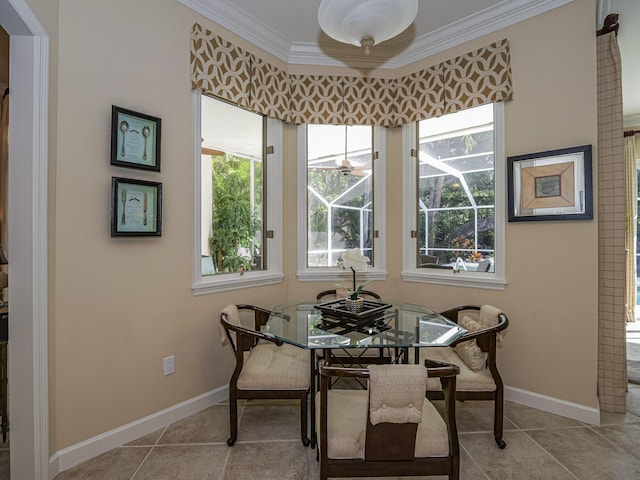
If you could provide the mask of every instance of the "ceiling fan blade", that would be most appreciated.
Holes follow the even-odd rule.
[[[207,155],[220,156],[225,155],[225,152],[223,151],[207,147],[202,147],[201,150],[201,154],[203,155]]]
[[[310,169],[329,170],[338,170],[341,168],[337,166],[321,166],[309,165],[308,168]]]

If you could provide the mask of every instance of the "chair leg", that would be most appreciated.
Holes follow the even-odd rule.
[[[504,415],[503,394],[502,389],[498,388],[495,393],[494,406],[494,434],[495,440],[497,444],[500,449],[504,449],[506,446],[506,442],[502,439],[503,433],[503,421]]]
[[[237,418],[238,418],[237,411],[237,395],[234,389],[230,388],[229,392],[229,407],[230,429],[230,436],[227,441],[228,446],[232,446],[236,443],[238,433]]]
[[[459,480],[460,476],[460,459],[459,455],[453,457],[452,464],[452,471],[448,478],[451,480]]]
[[[300,399],[301,407],[301,436],[302,442],[305,447],[309,446],[310,440],[307,434],[307,425],[308,421],[307,414],[307,393]]]

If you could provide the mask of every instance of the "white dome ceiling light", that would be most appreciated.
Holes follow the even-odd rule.
[[[340,42],[363,47],[367,56],[370,52],[370,48],[374,45],[379,44],[398,35],[408,28],[415,19],[418,11],[418,0],[322,0],[318,10],[318,19],[321,29],[330,37]]]

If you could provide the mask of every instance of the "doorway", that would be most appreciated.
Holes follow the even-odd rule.
[[[49,478],[47,347],[47,242],[48,89],[49,38],[25,0],[0,0],[0,23],[10,37],[10,89],[11,101],[9,109],[9,184],[7,222],[9,259],[8,272],[11,285],[9,292],[9,410],[11,414],[11,439],[10,460],[11,476],[15,479],[45,480]]]

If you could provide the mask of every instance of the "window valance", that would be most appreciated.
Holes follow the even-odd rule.
[[[234,45],[196,23],[192,28],[191,41],[191,87],[255,112],[293,124],[350,124],[395,127],[414,121],[432,117],[491,102],[509,100],[512,96],[509,44],[506,39],[466,54],[399,78],[384,78],[329,75],[293,75]]]

